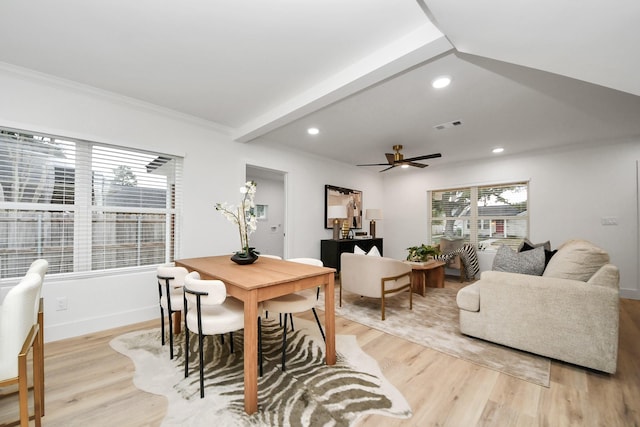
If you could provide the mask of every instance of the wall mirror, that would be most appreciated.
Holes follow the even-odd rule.
[[[333,219],[328,216],[329,208],[331,206],[342,206],[346,207],[346,219],[350,229],[362,229],[362,192],[360,191],[329,185],[325,185],[325,220],[324,227],[328,229],[333,228]]]

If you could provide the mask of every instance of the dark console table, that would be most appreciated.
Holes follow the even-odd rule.
[[[339,273],[340,269],[340,253],[347,252],[353,253],[356,245],[367,252],[374,246],[377,247],[381,255],[383,255],[383,238],[372,238],[370,239],[349,239],[335,240],[331,239],[325,240],[321,240],[321,259],[325,267],[335,268]]]

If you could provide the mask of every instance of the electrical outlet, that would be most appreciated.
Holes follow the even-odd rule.
[[[67,297],[58,297],[56,301],[57,302],[57,306],[56,310],[59,311],[67,310],[68,308],[68,301]]]

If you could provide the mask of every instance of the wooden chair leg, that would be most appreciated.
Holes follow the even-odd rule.
[[[28,384],[26,375],[27,373],[27,361],[26,354],[21,354],[18,358],[18,375],[19,403],[20,425],[22,427],[29,427],[28,395]]]
[[[42,387],[44,371],[42,370],[43,366],[42,359],[43,352],[41,346],[42,345],[41,340],[42,331],[38,330],[37,335],[34,341],[33,353],[33,377],[34,391],[33,395],[34,403],[34,409],[35,427],[41,427],[42,407],[42,403],[44,399],[44,391]]]

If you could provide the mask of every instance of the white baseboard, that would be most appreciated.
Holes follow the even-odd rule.
[[[640,291],[632,289],[620,289],[620,297],[623,298],[629,299],[640,300]]]
[[[159,310],[157,305],[152,307],[148,307],[126,312],[115,313],[108,316],[82,319],[77,321],[52,325],[47,325],[47,320],[46,315],[44,321],[44,334],[45,342],[51,342],[93,333],[109,329],[155,319],[159,319]]]

